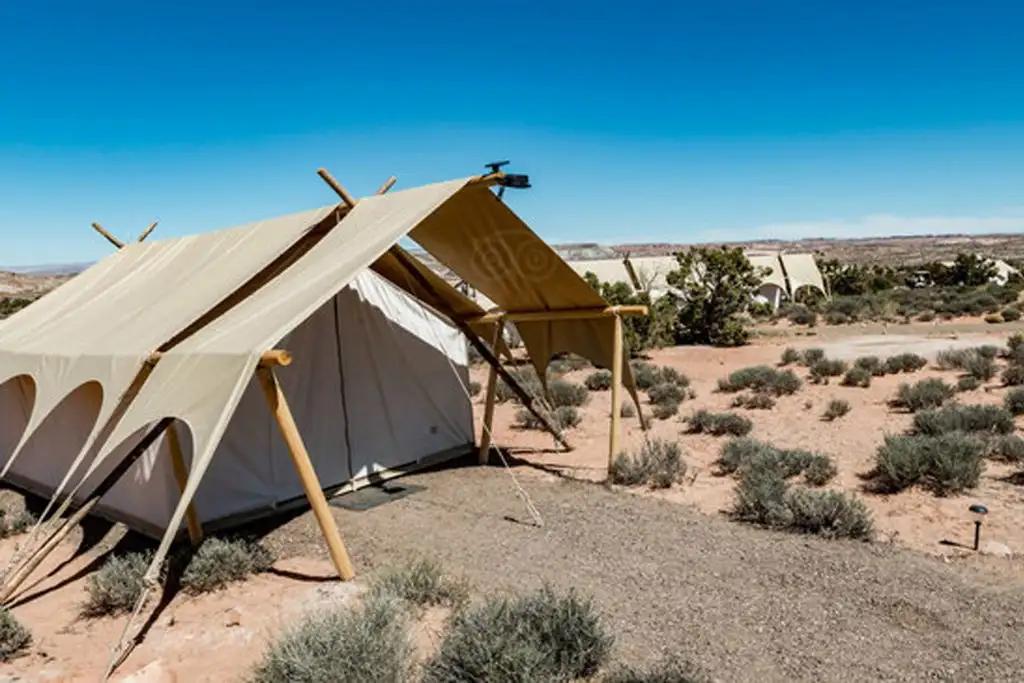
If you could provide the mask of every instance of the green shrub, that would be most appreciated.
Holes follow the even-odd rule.
[[[955,395],[955,388],[938,378],[928,378],[913,385],[901,384],[898,389],[897,395],[889,404],[894,407],[903,408],[912,413],[923,409],[939,407]]]
[[[354,683],[403,683],[413,680],[413,658],[415,650],[409,635],[408,623],[398,600],[368,600],[361,608],[338,607],[310,614],[278,636],[268,647],[261,660],[254,668],[249,679],[250,683],[326,683],[330,681],[344,681]]]
[[[610,389],[612,384],[612,374],[609,370],[599,369],[587,376],[584,382],[585,387],[591,391],[605,391]]]
[[[589,400],[589,392],[587,388],[580,384],[561,379],[554,379],[548,383],[548,394],[552,407],[556,408],[565,406],[578,407],[582,406]]]
[[[801,354],[795,348],[789,347],[784,350],[780,360],[780,365],[785,366],[799,363],[801,359]]]
[[[1003,355],[1012,362],[1018,362],[1024,358],[1024,334],[1020,333],[1014,333],[1008,337],[1005,353]]]
[[[828,457],[797,449],[780,449],[771,444],[749,438],[735,438],[728,441],[723,447],[719,457],[715,462],[720,474],[740,473],[750,469],[771,469],[785,478],[793,477],[803,473],[815,459]]]
[[[636,416],[636,408],[634,404],[631,400],[626,400],[621,404],[620,409],[620,416],[626,418],[631,418]]]
[[[739,521],[770,527],[785,527],[792,523],[793,516],[787,505],[787,494],[790,486],[780,472],[768,467],[745,469],[736,487],[734,503],[730,513]]]
[[[457,613],[436,654],[424,667],[423,683],[465,683],[515,681],[569,681],[590,677],[607,661],[613,643],[591,601],[580,597],[574,590],[560,595],[548,586],[537,592],[512,598],[492,597],[482,604]]]
[[[732,372],[729,376],[718,381],[718,387],[721,392],[732,393],[746,390],[778,396],[793,394],[801,387],[801,381],[792,370],[781,371],[768,366],[754,366]]]
[[[576,427],[582,421],[582,417],[578,409],[573,406],[557,406],[554,410],[551,415],[556,426],[561,429],[568,429]]]
[[[21,624],[7,608],[0,607],[0,662],[8,662],[24,654],[32,642],[32,636],[26,627]]]
[[[811,348],[803,351],[801,358],[802,364],[809,367],[820,361],[825,359],[826,355],[824,350],[820,348]]]
[[[422,559],[385,570],[371,579],[369,597],[374,600],[398,599],[419,607],[442,606],[457,608],[465,604],[469,597],[469,589],[467,583],[447,577],[440,565],[430,560]]]
[[[526,392],[529,396],[539,397],[543,395],[543,388],[535,371],[531,368],[512,369],[508,372]],[[509,385],[504,380],[499,378],[495,390],[495,395],[497,403],[504,403],[510,401],[518,401],[519,399]]]
[[[1019,386],[1024,385],[1024,365],[1018,364],[1013,364],[1004,369],[1001,377],[1002,383],[1006,386]]]
[[[1021,316],[1021,311],[1017,309],[1013,308],[1005,308],[1000,313],[1002,320],[1006,322],[1012,322],[1020,320]]]
[[[925,410],[914,415],[912,433],[927,435],[938,435],[956,431],[998,434],[1008,434],[1016,430],[1012,415],[1007,409],[992,405],[950,405],[940,409]]]
[[[655,419],[662,420],[666,420],[678,414],[680,405],[679,401],[669,400],[664,400],[664,401],[653,406],[651,414]]]
[[[980,355],[973,355],[967,362],[965,370],[968,375],[982,381],[987,381],[996,376],[998,369],[994,360]]]
[[[804,477],[807,484],[811,486],[823,486],[831,481],[838,473],[837,468],[832,459],[827,456],[819,454],[814,454],[807,462],[804,468]]]
[[[1008,391],[1004,397],[1003,403],[1006,410],[1014,416],[1024,414],[1024,388],[1019,388]]]
[[[739,395],[732,401],[732,407],[762,410],[771,410],[776,404],[776,400],[767,394],[757,393],[746,395]]]
[[[660,367],[660,383],[671,383],[684,388],[689,387],[690,383],[690,379],[679,371],[674,368],[667,366]]]
[[[836,491],[817,491],[797,488],[790,490],[786,496],[785,502],[791,514],[790,527],[794,530],[820,535],[829,538],[845,538],[861,540],[870,540],[874,534],[873,524],[870,513],[863,501]]]
[[[872,379],[872,373],[866,368],[855,366],[846,371],[841,383],[844,386],[866,388],[870,386]]]
[[[934,436],[920,435],[898,436],[887,436],[884,443],[876,452],[875,467],[871,474],[874,486],[879,492],[896,493],[919,483],[939,496],[962,492],[977,485],[983,465],[982,461],[985,451],[985,441],[958,431]]]
[[[994,359],[998,357],[1000,353],[1000,347],[990,344],[975,347],[975,351],[979,356],[990,359]]]
[[[475,397],[475,396],[479,395],[482,390],[482,383],[475,381],[469,381],[468,388],[471,396]]]
[[[844,416],[851,411],[851,407],[848,401],[841,399],[834,399],[829,402],[822,418],[826,421],[833,421]]]
[[[630,362],[630,366],[637,388],[641,390],[646,390],[660,382],[660,372],[658,367],[648,362],[635,360]]]
[[[795,304],[788,307],[787,316],[788,320],[795,325],[801,325],[811,327],[815,326],[818,320],[818,316],[816,312],[810,309],[806,306],[802,304]]]
[[[819,384],[824,383],[828,383],[828,378],[841,376],[847,369],[847,364],[842,360],[824,358],[815,362],[810,368],[810,375],[813,382]]]
[[[884,368],[887,374],[908,373],[915,372],[923,368],[927,365],[927,359],[917,354],[909,353],[902,353],[887,358],[884,364]]]
[[[152,559],[152,552],[135,552],[109,557],[101,568],[89,577],[86,586],[86,600],[81,609],[82,615],[88,617],[98,617],[131,612],[140,598],[145,588],[144,575]]]
[[[975,355],[974,349],[958,348],[950,348],[938,352],[936,356],[936,364],[939,369],[946,370],[965,370],[969,359]]]
[[[996,436],[989,438],[987,446],[988,448],[987,457],[996,460],[1011,463],[1024,463],[1024,439],[1014,434]]]
[[[243,539],[227,539],[212,537],[204,540],[189,561],[181,577],[181,587],[188,593],[195,595],[214,591],[234,582],[242,581],[254,574],[265,571],[271,567],[274,560],[270,552],[261,544]]]
[[[667,488],[682,479],[686,471],[686,465],[682,458],[680,447],[678,443],[656,438],[652,438],[644,442],[639,450],[634,453],[621,452],[613,462],[611,473],[611,483],[627,486],[646,485],[653,489]]]
[[[886,374],[884,364],[880,358],[876,356],[865,356],[857,358],[854,362],[854,367],[868,371],[873,377],[883,376]]]
[[[663,657],[663,658],[650,667],[642,668],[620,665],[601,678],[601,683],[711,683],[712,680],[703,669],[692,663],[674,656]]]
[[[647,392],[648,397],[651,403],[656,405],[660,404],[673,402],[677,404],[683,401],[686,396],[685,389],[679,385],[674,383],[660,383],[650,388]]]
[[[981,382],[978,378],[971,376],[965,376],[958,379],[956,389],[959,392],[963,392],[974,391],[981,387]]]
[[[733,413],[714,413],[703,409],[695,412],[687,419],[687,433],[702,433],[709,434],[713,436],[731,435],[736,436],[744,436],[750,432],[753,426],[751,421],[744,416]]]

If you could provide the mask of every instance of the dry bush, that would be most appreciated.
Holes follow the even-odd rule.
[[[447,576],[440,565],[430,560],[421,559],[397,567],[386,569],[371,579],[369,595],[371,599],[397,599],[418,607],[441,606],[456,608],[463,606],[469,600],[469,588],[467,583]]]
[[[680,405],[679,401],[666,399],[659,403],[655,404],[652,409],[651,413],[654,418],[660,420],[665,420],[678,414]]]
[[[609,370],[599,369],[588,375],[584,381],[584,385],[591,391],[606,391],[610,389],[612,385],[612,374]]]
[[[842,417],[849,413],[852,409],[850,403],[843,399],[832,399],[827,405],[822,417],[826,421],[833,421]]]
[[[0,607],[0,662],[8,662],[24,654],[32,642],[32,636],[28,629],[20,623],[7,608]]]
[[[668,383],[675,384],[684,388],[689,386],[690,382],[689,378],[673,368],[667,366],[659,367],[648,362],[635,360],[630,362],[630,366],[637,388],[641,390],[648,390],[656,385]]]
[[[830,482],[838,473],[837,467],[830,457],[820,454],[814,454],[807,462],[803,469],[805,481],[809,486],[823,486]]]
[[[591,601],[571,590],[563,595],[546,586],[539,591],[511,598],[493,597],[482,604],[457,613],[435,656],[425,664],[423,683],[454,683],[551,681],[569,681],[588,678],[597,672],[607,660],[614,640],[604,626]]]
[[[895,493],[916,485],[922,485],[938,496],[960,493],[977,485],[982,471],[986,445],[983,439],[961,432],[951,432],[933,436],[919,435],[887,436],[884,444],[876,451],[875,466],[870,476],[874,490],[884,493]]]
[[[957,405],[953,404],[937,410],[927,410],[915,414],[912,425],[912,433],[933,436],[957,431],[996,434],[1008,434],[1016,430],[1012,415],[1007,409],[992,405]]]
[[[842,378],[841,383],[844,386],[866,388],[870,386],[872,379],[872,372],[866,368],[856,366],[849,369]]]
[[[205,539],[189,560],[181,577],[181,588],[189,594],[196,595],[206,593],[221,589],[231,583],[243,581],[252,575],[266,571],[272,566],[274,559],[271,553],[260,543],[241,538],[229,539],[212,537]]]
[[[370,599],[360,608],[338,607],[310,614],[278,636],[268,647],[261,660],[254,668],[248,680],[252,683],[326,683],[337,681],[356,683],[403,683],[413,680],[413,659],[415,650],[410,637],[407,619],[398,600]]]
[[[768,394],[756,393],[746,395],[740,395],[734,398],[732,403],[732,407],[737,408],[744,408],[754,410],[769,410],[775,407],[777,401]]]
[[[901,384],[898,389],[896,397],[890,401],[890,406],[905,409],[909,412],[916,412],[920,410],[939,407],[954,396],[956,392],[955,388],[938,378],[928,378],[913,385]]]
[[[620,409],[620,416],[626,418],[631,418],[636,416],[636,407],[631,400],[626,400],[621,404]]]
[[[14,512],[4,509],[0,509],[0,538],[6,538],[12,536],[18,535],[27,531],[36,523],[37,519],[30,511],[24,509]]]
[[[651,438],[645,442],[637,452],[633,453],[622,452],[614,460],[610,474],[612,483],[627,486],[646,485],[653,489],[669,488],[672,484],[681,480],[686,471],[686,465],[682,458],[681,449],[678,443],[655,438]]]
[[[126,613],[134,609],[145,588],[144,575],[153,557],[152,551],[128,553],[109,557],[101,568],[90,576],[86,584],[86,600],[81,609],[82,616],[97,617]]]
[[[686,433],[697,434],[701,433],[716,436],[729,435],[742,437],[747,435],[752,429],[752,422],[744,416],[733,413],[714,413],[703,409],[695,412],[686,419],[687,425]]]

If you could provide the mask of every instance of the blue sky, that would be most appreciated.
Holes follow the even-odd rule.
[[[170,3],[0,0],[0,265],[16,265],[91,260],[109,249],[87,226],[95,220],[127,239],[159,217],[158,236],[187,234],[333,202],[333,195],[314,174],[325,165],[355,194],[371,193],[388,175],[398,175],[398,188],[477,173],[490,160],[511,158],[513,170],[529,173],[535,188],[509,196],[510,204],[549,241],[674,242],[904,233],[1018,231],[1024,229],[1024,13],[1019,3],[930,1],[846,2],[531,2],[519,0],[360,3],[182,2]]]

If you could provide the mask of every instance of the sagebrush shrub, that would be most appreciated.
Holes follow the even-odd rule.
[[[990,438],[987,445],[987,457],[1003,462],[1014,463],[1024,463],[1024,439],[1014,434],[1008,435],[1001,435]]]
[[[927,435],[937,435],[956,431],[971,432],[984,432],[994,434],[1008,434],[1016,430],[1012,414],[1004,408],[992,405],[950,405],[943,408],[923,411],[914,415],[912,433]]]
[[[539,396],[543,395],[543,389],[540,380],[535,371],[531,368],[518,368],[509,371],[509,375],[531,396]],[[519,399],[513,390],[503,379],[499,378],[495,390],[495,395],[497,403],[504,403],[510,401],[518,401]]]
[[[884,368],[887,374],[906,373],[915,372],[923,368],[927,365],[927,359],[917,354],[911,353],[902,353],[887,358],[884,365]]]
[[[1022,316],[1021,311],[1015,308],[1004,308],[1000,314],[1003,321],[1008,322],[1014,322],[1020,320]]]
[[[666,399],[661,402],[656,404],[652,407],[651,414],[655,419],[662,420],[666,420],[678,414],[680,405],[679,401]]]
[[[554,409],[551,415],[553,421],[558,428],[563,429],[570,429],[576,427],[582,421],[582,417],[578,409],[573,406],[559,406]]]
[[[801,359],[801,353],[794,348],[788,347],[783,352],[780,361],[780,365],[785,366],[799,363]]]
[[[188,593],[195,595],[210,592],[222,588],[231,583],[241,581],[254,574],[265,571],[271,567],[274,561],[271,553],[262,544],[244,539],[225,539],[217,537],[206,538],[189,560],[181,577],[181,587]]]
[[[510,598],[495,597],[456,614],[435,656],[424,665],[423,683],[476,683],[482,681],[569,681],[591,677],[608,659],[613,641],[591,601],[572,591],[562,594],[546,586],[539,591]]]
[[[965,376],[958,379],[956,389],[959,392],[963,392],[974,391],[981,387],[981,382],[978,378],[970,376]]]
[[[758,393],[766,393],[777,396],[793,394],[801,387],[801,381],[792,370],[785,370],[781,371],[768,366],[754,366],[732,372],[727,378],[723,378],[718,381],[718,387],[721,392],[732,393],[748,390]]]
[[[946,370],[965,370],[969,359],[975,355],[974,350],[965,348],[952,348],[939,351],[936,355],[936,365],[939,369]]]
[[[0,509],[0,538],[5,538],[23,533],[27,531],[36,523],[37,519],[31,512],[26,509],[22,509],[16,512],[12,512],[5,509]]]
[[[465,582],[448,577],[440,565],[430,559],[421,559],[387,569],[372,578],[369,593],[370,599],[397,599],[419,607],[442,606],[457,608],[466,603],[469,597],[469,587]]]
[[[626,418],[631,418],[636,416],[636,408],[634,404],[631,400],[626,400],[621,404],[620,409],[620,416]]]
[[[1014,416],[1024,414],[1024,388],[1019,388],[1008,391],[1004,397],[1003,402],[1005,408]]]
[[[637,388],[641,390],[646,390],[660,382],[660,373],[658,368],[654,365],[648,362],[635,360],[630,362],[630,366]]]
[[[410,637],[407,619],[397,600],[370,599],[361,607],[337,607],[312,613],[281,633],[268,647],[261,660],[254,668],[249,679],[250,683],[327,683],[332,680],[356,683],[404,683],[413,680],[413,658],[415,650]]]
[[[674,368],[667,366],[660,367],[660,383],[672,383],[684,388],[689,387],[690,381],[688,377]]]
[[[589,392],[587,388],[580,384],[561,379],[554,379],[548,383],[548,397],[553,408],[566,406],[577,407],[583,406],[589,400]]]
[[[814,383],[827,383],[828,378],[841,376],[847,369],[847,364],[843,361],[835,359],[822,358],[810,366],[810,375]]]
[[[985,442],[977,437],[959,432],[951,432],[933,436],[919,435],[887,436],[883,445],[876,451],[875,466],[871,476],[876,490],[887,493],[895,493],[920,483],[939,496],[960,492],[977,485],[983,465],[982,461],[985,453]]]
[[[648,389],[647,393],[650,403],[655,405],[672,402],[679,403],[683,401],[686,397],[686,392],[684,388],[674,383],[660,383]]]
[[[868,371],[873,376],[885,376],[885,371],[884,364],[880,358],[876,356],[863,356],[857,358],[854,362],[854,367]]]
[[[792,522],[792,514],[787,505],[786,498],[789,488],[787,481],[779,472],[770,467],[745,469],[736,486],[734,503],[731,512],[737,520],[769,527],[786,527]]]
[[[804,350],[802,354],[801,360],[803,364],[809,367],[821,360],[825,359],[826,354],[824,350],[820,348],[812,348]]]
[[[98,617],[129,612],[134,608],[145,588],[144,575],[152,559],[152,553],[147,551],[128,553],[109,557],[101,568],[90,576],[86,584],[86,600],[81,609],[83,616],[90,617]]]
[[[975,352],[982,357],[990,359],[994,359],[998,357],[1001,350],[998,346],[990,344],[982,345],[975,348]]]
[[[697,411],[687,418],[687,433],[703,433],[718,436],[729,434],[735,436],[744,436],[750,432],[753,426],[751,421],[744,416],[733,413],[714,413],[703,409]]]
[[[469,381],[468,388],[470,395],[474,397],[480,394],[482,390],[482,383],[475,381]]]
[[[832,399],[828,404],[822,418],[827,421],[833,421],[844,416],[851,411],[851,407],[848,401],[841,399]]]
[[[1002,383],[1006,386],[1019,386],[1024,385],[1024,364],[1020,364],[1014,363],[1004,369],[1001,377]]]
[[[771,444],[750,438],[735,438],[729,440],[723,447],[715,464],[721,474],[741,473],[750,469],[770,469],[781,474],[785,478],[797,476],[810,466],[814,460],[828,457],[797,449],[781,449]]]
[[[866,368],[855,366],[846,371],[841,381],[842,386],[866,388],[870,386],[872,379],[871,371]]]
[[[25,653],[32,642],[32,636],[28,629],[20,623],[7,608],[0,607],[0,662],[8,662]]]
[[[785,501],[791,516],[790,527],[794,530],[820,535],[829,538],[845,538],[863,540],[870,540],[873,536],[874,530],[870,512],[864,503],[857,498],[837,491],[818,491],[796,488],[788,491]]]
[[[910,412],[915,412],[923,409],[939,407],[955,395],[955,388],[938,378],[928,378],[913,385],[901,384],[898,389],[896,397],[889,403],[894,407],[904,408]]]
[[[646,485],[655,489],[667,488],[682,479],[686,471],[686,465],[682,458],[681,448],[678,443],[656,438],[651,438],[644,442],[640,449],[631,453],[624,452],[619,454],[613,462],[610,476],[613,483],[626,486]]]
[[[740,395],[735,398],[732,403],[732,407],[762,410],[769,410],[776,406],[776,401],[771,395],[760,393],[754,393],[747,395]]]
[[[981,355],[975,355],[968,359],[964,369],[967,375],[975,378],[981,381],[988,381],[997,375],[998,368],[994,360]]]
[[[612,374],[609,370],[599,369],[587,376],[583,384],[591,391],[605,391],[610,389],[612,384]]]
[[[807,484],[811,486],[823,486],[831,481],[838,473],[837,468],[833,461],[830,457],[820,454],[813,454],[804,467],[804,477]]]

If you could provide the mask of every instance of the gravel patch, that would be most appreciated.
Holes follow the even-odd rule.
[[[409,477],[429,490],[365,512],[334,511],[360,573],[418,556],[432,556],[471,581],[477,594],[537,587],[544,582],[591,591],[617,636],[616,656],[623,661],[644,662],[669,649],[693,660],[724,681],[914,681],[918,680],[1019,681],[1024,662],[1024,580],[988,577],[978,568],[951,564],[888,545],[833,541],[766,531],[703,515],[686,506],[576,482],[527,482],[529,493],[546,520],[543,529],[533,526],[507,475],[499,469],[461,469]],[[304,514],[272,532],[266,540],[280,554],[325,554],[313,517]]]

